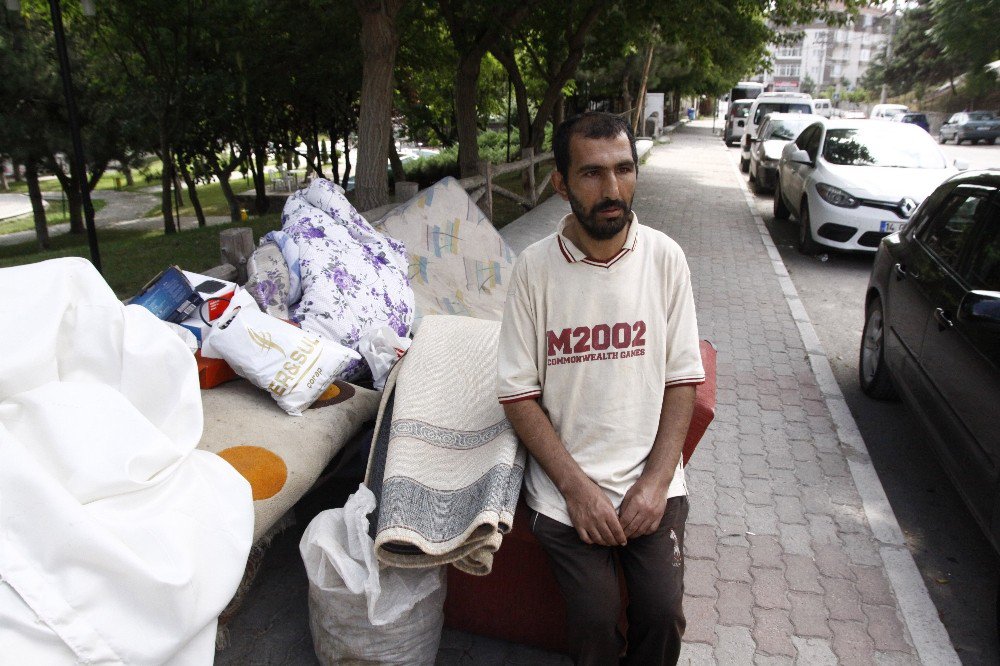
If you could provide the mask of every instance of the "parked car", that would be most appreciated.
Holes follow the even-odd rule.
[[[802,131],[796,140],[784,147],[779,163],[773,211],[776,219],[785,219],[792,213],[800,222],[799,251],[812,255],[823,247],[874,252],[885,235],[900,230],[920,203],[944,180],[957,171],[926,132],[911,124],[874,122],[870,120],[832,120],[821,119]]]
[[[730,103],[727,113],[723,137],[727,146],[733,145],[739,142],[746,130],[746,120],[750,108],[753,103],[753,99],[741,99]]]
[[[992,145],[1000,134],[1000,121],[994,113],[989,111],[972,111],[955,113],[940,127],[938,137],[940,144],[952,139],[958,145],[967,140],[974,144],[981,140]]]
[[[814,110],[815,114],[828,118],[830,118],[833,114],[834,109],[831,100],[826,98],[814,98]]]
[[[794,140],[803,129],[820,118],[820,115],[802,114],[771,113],[765,116],[759,128],[757,136],[751,139],[751,151],[749,170],[749,183],[755,192],[773,191],[777,177],[777,166],[782,150],[787,143]]]
[[[803,93],[777,92],[763,93],[754,100],[750,108],[746,126],[746,132],[741,140],[740,170],[746,174],[749,168],[750,150],[750,138],[756,136],[756,132],[765,115],[776,112],[785,113],[801,113],[814,114],[813,100],[810,95]]]
[[[946,181],[926,199],[903,231],[885,237],[878,248],[865,300],[865,318],[859,364],[859,383],[865,394],[877,398],[901,397],[931,435],[930,441],[942,465],[994,547],[1000,552],[1000,442],[997,413],[1000,402],[1000,170],[963,173]]]
[[[923,129],[929,133],[930,131],[929,121],[926,115],[922,113],[907,112],[898,114],[892,117],[891,121],[913,124]]]
[[[870,118],[878,120],[890,120],[896,115],[910,111],[907,106],[902,104],[876,104],[871,108]]]

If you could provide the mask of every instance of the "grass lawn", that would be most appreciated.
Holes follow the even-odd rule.
[[[162,231],[120,230],[98,230],[98,241],[104,277],[118,296],[123,299],[133,295],[161,270],[173,264],[194,272],[202,271],[221,264],[218,234],[232,224],[186,230],[166,237]],[[39,253],[34,242],[13,246],[0,246],[0,268],[28,264],[59,257],[74,256],[89,258],[90,254],[85,235],[65,234],[51,238],[51,250]],[[280,228],[280,214],[270,214],[251,218],[248,224],[253,228],[255,241],[268,231]]]
[[[34,229],[34,218],[32,213],[0,221],[0,235]],[[49,201],[49,206],[46,211],[46,222],[49,227],[61,224],[68,224],[70,219],[68,205],[64,214],[58,202]],[[95,213],[106,207],[106,201],[99,199],[92,199],[92,203]]]

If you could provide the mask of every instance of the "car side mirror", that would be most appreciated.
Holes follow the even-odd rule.
[[[812,166],[813,162],[808,153],[802,149],[796,149],[790,154],[789,160],[794,163],[800,163]]]
[[[960,171],[964,171],[969,169],[969,164],[966,160],[956,159],[954,161],[954,166]]]
[[[960,321],[982,325],[992,330],[1000,331],[1000,291],[973,290],[967,293],[960,302],[958,316]]]

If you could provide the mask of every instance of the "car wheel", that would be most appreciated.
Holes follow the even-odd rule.
[[[787,220],[789,216],[790,212],[784,201],[780,185],[780,176],[776,179],[773,202],[773,217],[777,220]]]
[[[957,145],[961,145],[964,139],[963,138],[960,134],[956,134],[954,138],[955,140],[955,144]]]
[[[749,160],[741,157],[740,162],[740,170],[744,173],[748,173],[749,169]]]
[[[813,255],[818,253],[823,248],[813,239],[807,199],[803,199],[798,217],[800,225],[798,245],[798,249],[800,253],[808,255]]]
[[[994,145],[996,141],[996,139],[994,138],[990,138],[985,140],[985,142],[989,145]]]
[[[884,330],[885,326],[883,306],[879,297],[875,295],[867,307],[859,360],[859,383],[864,393],[870,397],[882,400],[895,399],[896,395],[884,356]]]

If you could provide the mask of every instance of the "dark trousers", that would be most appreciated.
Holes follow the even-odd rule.
[[[677,663],[686,624],[683,612],[683,549],[684,527],[689,507],[687,497],[670,498],[663,518],[656,533],[632,539],[623,547],[609,547],[585,544],[579,538],[575,529],[532,511],[531,530],[548,554],[554,573],[567,605],[568,637],[573,648],[575,664],[605,666],[618,663],[625,642],[618,628],[621,603],[616,559],[621,566],[628,592],[628,618],[627,652],[622,663],[649,666]]]

